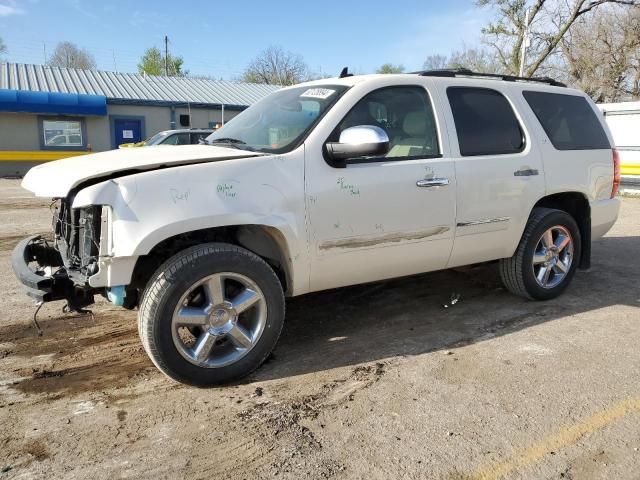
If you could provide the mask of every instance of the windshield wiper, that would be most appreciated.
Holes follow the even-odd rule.
[[[238,139],[237,139],[225,137],[226,138],[220,138],[209,141],[210,144],[219,143],[221,143],[242,144],[243,145],[247,143],[243,141]]]
[[[222,144],[229,147],[238,149],[245,150],[253,151],[254,149],[244,145],[247,143],[239,139],[224,137],[226,138],[220,138],[212,140],[207,142],[209,145]]]

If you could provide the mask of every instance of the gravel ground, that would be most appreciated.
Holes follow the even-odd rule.
[[[640,198],[624,198],[620,220],[605,238],[593,243],[593,269],[578,273],[570,290],[559,299],[542,303],[524,301],[507,293],[501,286],[494,265],[472,267],[320,293],[289,300],[287,322],[277,349],[266,365],[240,384],[214,389],[195,389],[171,382],[155,369],[139,344],[135,314],[101,302],[94,306],[94,317],[62,314],[61,304],[46,304],[39,315],[45,336],[38,338],[30,322],[35,308],[12,275],[9,252],[21,237],[50,229],[49,203],[34,199],[14,181],[0,179],[0,426],[0,478],[229,478],[298,478],[589,479],[640,479],[640,281]]]

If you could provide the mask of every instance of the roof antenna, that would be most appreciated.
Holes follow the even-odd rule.
[[[354,75],[348,72],[348,67],[344,67],[341,72],[339,76],[339,78],[344,78],[353,76]]]

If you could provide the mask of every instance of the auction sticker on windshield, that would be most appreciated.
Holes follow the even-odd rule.
[[[326,99],[332,95],[335,91],[335,90],[324,88],[313,88],[307,90],[299,96],[302,97],[309,98]]]

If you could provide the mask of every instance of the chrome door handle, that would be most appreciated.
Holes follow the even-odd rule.
[[[514,176],[535,176],[539,175],[539,173],[537,169],[522,169],[514,172]]]
[[[422,179],[417,181],[416,184],[419,187],[436,187],[449,185],[450,182],[448,178],[433,178],[431,179]]]

